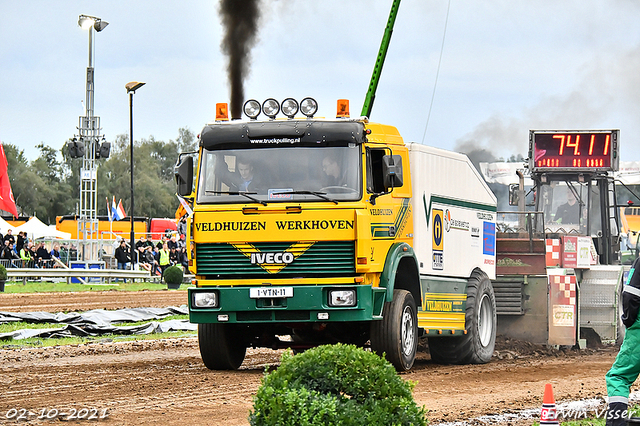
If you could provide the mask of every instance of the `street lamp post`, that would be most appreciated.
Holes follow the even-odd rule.
[[[131,271],[132,269],[133,271],[136,261],[134,254],[135,250],[134,216],[134,169],[133,148],[134,144],[133,131],[133,99],[135,91],[144,85],[146,83],[133,81],[126,84],[125,87],[129,95],[130,117],[130,192],[131,202],[130,211],[131,229],[130,236]]]

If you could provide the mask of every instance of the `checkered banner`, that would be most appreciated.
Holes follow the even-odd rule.
[[[546,239],[546,267],[559,267],[561,260],[561,239]]]

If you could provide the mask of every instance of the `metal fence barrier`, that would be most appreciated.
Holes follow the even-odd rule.
[[[88,280],[91,278],[104,278],[109,282],[120,279],[126,280],[129,279],[133,280],[140,279],[147,281],[153,278],[148,271],[142,270],[93,269],[79,269],[57,268],[12,268],[7,270],[8,279],[16,280],[21,279],[25,285],[28,278],[42,278],[46,277],[55,278],[65,278],[68,284],[72,278],[76,279],[83,284],[93,284]]]
[[[28,278],[64,278],[69,285],[72,281],[84,284],[94,284],[96,278],[103,279],[109,283],[115,280],[136,280],[151,281],[161,283],[163,277],[150,274],[150,271],[142,269],[138,270],[124,270],[108,268],[104,269],[94,269],[70,268],[62,262],[53,259],[44,263],[39,268],[36,262],[24,262],[19,259],[12,260],[0,259],[0,263],[7,269],[7,274],[8,280],[14,281],[21,280],[25,286]],[[190,283],[194,276],[189,274],[184,274],[183,283]]]
[[[0,264],[6,268],[8,280],[22,280],[25,285],[28,278],[62,278],[66,279],[67,283],[78,282],[85,284],[95,283],[95,279],[106,279],[109,283],[113,280],[132,280],[139,279],[146,280],[157,279],[145,270],[134,270],[70,268],[66,265],[58,260],[54,259],[39,261],[24,261],[20,259],[0,259]]]
[[[0,264],[6,268],[39,268],[37,269],[45,268],[43,269],[58,267],[63,267],[63,264],[59,264],[55,259],[50,259],[38,261],[34,260],[28,261],[24,261],[20,259],[0,259]]]

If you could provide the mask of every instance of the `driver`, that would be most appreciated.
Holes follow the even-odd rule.
[[[566,192],[567,202],[559,206],[556,212],[554,219],[557,223],[568,224],[575,224],[579,223],[580,210],[580,206],[577,202],[574,192],[571,188],[567,187]]]
[[[240,177],[238,184],[238,191],[249,191],[249,187],[254,181],[253,165],[249,162],[245,160],[239,160],[237,167]]]
[[[228,186],[233,190],[241,192],[257,192],[259,180],[254,177],[254,167],[252,162],[245,158],[238,157],[236,160],[236,171],[234,172],[229,171],[228,166],[222,155],[217,158],[216,175]]]
[[[325,175],[326,186],[346,186],[346,180],[337,159],[334,155],[327,155],[322,162],[322,169]]]

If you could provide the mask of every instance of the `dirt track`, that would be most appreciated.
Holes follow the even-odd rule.
[[[34,413],[28,424],[51,424],[37,419],[43,409],[64,411],[96,408],[98,417],[107,409],[108,417],[101,422],[121,425],[162,425],[175,424],[246,425],[254,394],[267,365],[277,365],[281,352],[267,349],[250,350],[240,370],[236,372],[208,371],[201,362],[195,338],[169,340],[119,343],[95,343],[73,347],[59,347],[47,349],[0,350],[0,385],[3,390],[0,400],[0,423],[7,422],[6,416],[10,409],[28,409]],[[519,409],[540,407],[545,383],[552,383],[557,401],[592,398],[605,395],[604,375],[611,365],[616,353],[615,348],[577,352],[566,352],[501,341],[493,361],[487,365],[464,366],[445,366],[432,364],[427,353],[421,353],[413,370],[402,377],[417,382],[414,392],[416,401],[428,409],[430,424],[472,419],[480,415],[502,413]],[[122,301],[113,302],[109,296],[120,297],[117,292],[104,292],[96,295],[104,306],[119,305]],[[52,299],[33,296],[20,299],[30,306],[46,306]],[[1,294],[0,306],[11,305],[12,295]],[[149,297],[128,295],[132,304]],[[76,309],[84,302],[95,308],[92,301],[75,303]],[[185,292],[157,292],[178,295]],[[517,424],[532,424],[530,420]],[[181,304],[173,301],[167,305]]]

